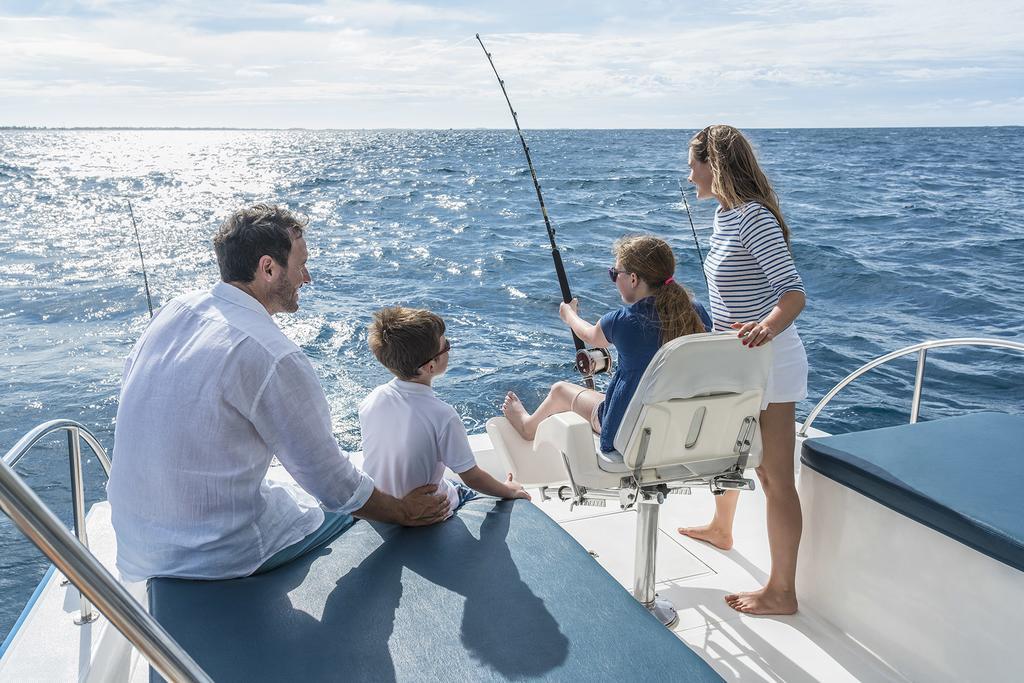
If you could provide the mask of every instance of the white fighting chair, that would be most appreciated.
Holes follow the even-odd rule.
[[[524,486],[542,486],[570,482],[559,489],[560,498],[584,505],[603,505],[609,500],[616,500],[623,509],[638,506],[634,587],[634,596],[669,627],[678,619],[670,602],[658,599],[654,591],[659,506],[671,491],[688,492],[692,485],[708,485],[716,495],[727,489],[754,489],[753,481],[745,476],[745,470],[761,463],[761,443],[758,420],[771,365],[770,343],[753,349],[744,346],[734,333],[689,335],[672,340],[658,350],[643,376],[613,440],[616,451],[603,454],[587,420],[572,412],[556,414],[540,423],[533,443],[522,440],[505,418],[491,418],[486,427],[497,453]]]

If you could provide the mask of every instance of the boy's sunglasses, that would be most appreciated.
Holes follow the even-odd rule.
[[[621,274],[625,274],[629,272],[624,270],[619,270],[613,267],[608,268],[608,273],[610,278],[613,283],[617,281],[617,277]]]
[[[433,361],[442,355],[450,351],[451,347],[450,339],[449,341],[447,338],[443,349],[433,356],[422,363],[417,367],[421,367]]]

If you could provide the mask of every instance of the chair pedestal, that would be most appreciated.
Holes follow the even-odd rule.
[[[559,485],[558,496],[574,505],[604,505],[614,500],[623,511],[637,506],[634,597],[668,626],[677,623],[677,615],[670,602],[659,600],[655,590],[655,564],[658,536],[658,507],[670,493],[707,484],[715,494],[732,489],[753,489],[753,481],[745,477],[745,470],[760,465],[762,446],[758,421],[772,363],[770,344],[747,348],[735,334],[695,334],[676,338],[661,346],[650,361],[623,414],[613,440],[614,452],[602,452],[589,420],[573,412],[556,413],[539,423],[533,442],[525,442],[505,418],[489,419],[487,428],[496,449],[522,484]]]
[[[663,494],[659,493],[650,494],[642,489],[637,504],[638,514],[636,532],[634,574],[634,597],[667,627],[672,628],[678,621],[677,612],[670,601],[659,599],[655,590],[655,573],[658,532],[658,520]]]

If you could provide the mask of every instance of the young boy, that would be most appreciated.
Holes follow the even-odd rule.
[[[437,397],[431,387],[433,381],[448,369],[450,345],[445,336],[445,324],[439,316],[426,310],[390,307],[377,311],[369,328],[369,347],[378,360],[395,375],[395,379],[374,389],[360,404],[359,411],[364,459],[363,468],[381,491],[399,497],[420,486],[436,483],[439,494],[447,495],[453,512],[478,492],[502,498],[531,498],[510,473],[506,482],[500,482],[476,465],[464,425],[454,408]],[[462,483],[445,480],[443,474],[446,466],[460,476]]]

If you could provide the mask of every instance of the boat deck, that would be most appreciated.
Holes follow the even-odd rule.
[[[690,496],[674,495],[662,506],[657,560],[658,594],[674,602],[680,621],[673,631],[728,681],[904,681],[856,643],[805,608],[793,616],[757,617],[738,614],[723,601],[729,592],[758,589],[766,580],[770,564],[765,525],[765,500],[760,491],[743,493],[737,514],[733,549],[727,552],[679,535],[675,530],[681,526],[695,526],[710,520],[714,507],[713,497],[708,490],[694,490]],[[537,504],[596,556],[596,560],[628,590],[632,588],[636,512],[586,507],[569,511],[567,502],[551,500]]]
[[[700,524],[710,519],[715,503],[707,489],[695,489],[691,495],[672,495],[661,508],[657,569],[659,595],[672,601],[680,616],[674,633],[709,663],[727,681],[898,681],[905,680],[805,606],[797,615],[778,617],[750,617],[731,610],[722,599],[728,592],[757,589],[766,579],[770,563],[765,527],[765,501],[761,491],[743,493],[736,519],[733,549],[725,552],[677,534],[675,528]],[[105,619],[81,628],[72,623],[78,604],[77,590],[59,585],[60,575],[52,576],[11,646],[12,651],[0,670],[2,680],[73,680],[91,650],[94,667],[109,656],[113,660],[101,667],[111,675],[95,677],[101,671],[94,669],[88,680],[129,680],[135,683],[148,682],[148,667],[133,652],[130,663],[107,643],[109,653],[96,653],[96,647],[113,639],[101,637],[108,626]],[[609,507],[580,507],[570,510],[568,503],[552,498],[544,502],[534,489],[534,502],[575,538],[627,591],[632,588],[636,512]],[[114,544],[107,503],[98,503],[89,514],[90,543],[107,567],[113,564]],[[486,435],[471,436],[481,467],[497,470]],[[53,647],[55,643],[79,643],[79,650],[62,665]],[[287,476],[282,467],[271,468],[272,476]],[[46,657],[19,656],[38,652]],[[133,592],[141,596],[141,584]]]

